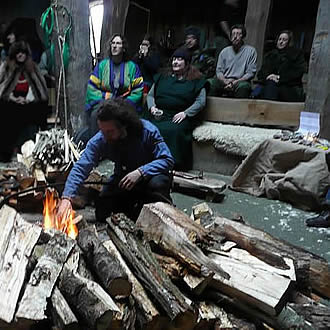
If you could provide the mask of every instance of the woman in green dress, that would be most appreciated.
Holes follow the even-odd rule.
[[[202,75],[196,68],[191,65],[191,58],[189,52],[184,48],[179,48],[173,54],[171,58],[171,67],[162,73],[157,74],[154,78],[154,83],[149,92],[147,98],[147,105],[148,111],[147,118],[158,127],[175,160],[175,170],[190,170],[192,167],[192,132],[197,123],[197,116],[206,104],[206,87],[207,81],[202,79]]]

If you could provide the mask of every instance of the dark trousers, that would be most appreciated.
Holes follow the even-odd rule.
[[[287,102],[304,102],[303,88],[299,86],[278,85],[278,84],[271,80],[267,80],[267,81],[262,91],[261,96],[262,99]]]
[[[96,209],[95,213],[97,221],[103,222],[113,213],[124,213],[132,220],[136,221],[144,204],[161,201],[163,202],[172,203],[172,200],[170,196],[170,190],[172,182],[172,179],[170,175],[162,174],[154,176],[148,180],[143,180],[137,183],[137,185],[130,191],[124,190],[119,188],[118,185],[122,177],[115,178],[110,184],[106,186],[95,201],[95,205]]]

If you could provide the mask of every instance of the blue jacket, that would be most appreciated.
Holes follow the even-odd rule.
[[[163,173],[168,173],[173,167],[174,163],[174,159],[158,130],[153,124],[145,120],[141,120],[143,125],[143,131],[141,140],[134,137],[128,137],[121,142],[115,145],[107,143],[101,131],[89,140],[85,149],[79,160],[75,163],[67,179],[62,196],[71,198],[76,195],[79,187],[86,179],[93,168],[97,166],[101,158],[113,161],[115,165],[114,173],[110,178],[110,182],[114,176],[122,177],[134,170],[139,169],[145,179]]]

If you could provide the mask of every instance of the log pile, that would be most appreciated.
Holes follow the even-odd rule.
[[[169,204],[158,202],[144,206],[135,224],[123,214],[114,214],[103,224],[91,225],[84,221],[79,222],[79,233],[76,241],[54,230],[44,230],[36,224],[25,221],[15,209],[5,205],[0,209],[0,293],[0,329],[183,329],[255,329],[330,328],[329,306],[322,304],[321,297],[330,299],[330,272],[328,263],[323,259],[244,224],[212,215],[205,206],[194,208],[192,218]]]
[[[24,143],[21,149],[21,153],[17,155],[17,162],[13,163],[11,168],[5,168],[1,169],[0,178],[0,195],[9,200],[7,204],[21,211],[39,211],[42,207],[43,192],[46,186],[50,184],[57,186],[64,182],[73,164],[81,155],[81,145],[76,145],[71,137],[69,137],[67,130],[57,129],[46,130],[39,132],[36,136],[36,141],[29,140]]]

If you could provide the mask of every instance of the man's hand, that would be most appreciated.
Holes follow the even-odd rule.
[[[59,224],[60,223],[67,218],[70,214],[72,210],[72,205],[70,200],[68,199],[61,199],[56,209],[56,219],[59,220]]]
[[[130,190],[134,189],[133,188],[141,178],[142,177],[141,173],[138,169],[129,173],[124,177],[123,177],[119,183],[119,188],[130,191]]]
[[[176,114],[175,114],[172,119],[173,124],[174,123],[178,123],[177,124],[183,121],[186,117],[186,116],[185,112],[180,112]]]
[[[280,77],[279,75],[271,74],[267,76],[266,80],[271,80],[275,82],[276,83],[278,83],[280,78]]]

